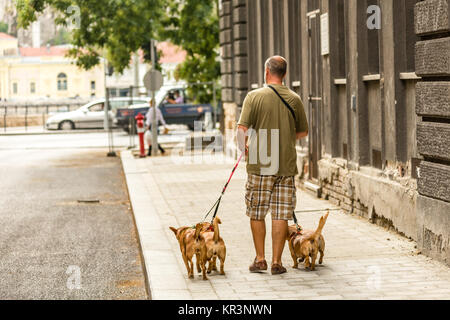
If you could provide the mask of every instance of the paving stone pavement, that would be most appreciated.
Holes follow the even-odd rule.
[[[190,226],[200,221],[218,197],[233,165],[233,160],[223,161],[222,157],[215,158],[209,163],[194,163],[200,159],[166,157],[135,159],[129,155],[122,156],[124,163],[125,173],[138,174],[143,181],[149,202],[156,217],[136,218],[144,254],[153,299],[239,299],[252,300],[293,299],[297,300],[324,299],[355,299],[359,300],[374,299],[450,299],[450,268],[418,253],[414,242],[370,223],[364,219],[339,212],[331,212],[323,232],[326,242],[324,264],[312,272],[302,268],[294,269],[287,245],[283,255],[283,263],[289,272],[280,276],[272,276],[270,272],[261,274],[249,274],[248,267],[255,256],[248,219],[245,215],[244,190],[246,177],[245,166],[241,164],[234,176],[222,201],[218,214],[222,221],[220,232],[227,246],[226,275],[211,274],[208,281],[203,281],[197,272],[194,279],[188,279],[177,241],[168,227]],[[306,192],[298,190],[297,210],[323,209],[334,207],[330,202],[318,199]],[[304,228],[315,229],[322,213],[299,213],[298,218]],[[270,220],[268,216],[267,220],[266,257],[270,262],[271,252]],[[160,229],[146,232],[142,224],[149,223],[160,223]],[[130,191],[134,211],[133,195]]]

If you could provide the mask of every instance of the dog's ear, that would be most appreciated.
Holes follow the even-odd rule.
[[[221,224],[222,223],[220,218],[218,217],[214,218],[217,219],[217,224]]]
[[[173,233],[175,234],[176,237],[177,235],[178,230],[177,229],[173,227],[169,227],[170,230],[174,232]]]

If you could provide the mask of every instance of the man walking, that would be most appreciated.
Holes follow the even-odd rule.
[[[146,119],[146,126],[149,132],[147,142],[149,146],[148,155],[149,156],[153,155],[152,154],[152,146],[151,135],[153,119],[153,110],[152,103],[150,100],[150,107],[145,117]],[[155,105],[156,111],[156,118],[157,128],[159,123],[163,124],[163,125],[167,131],[167,125],[160,109],[156,106]],[[158,144],[158,148],[164,156],[165,152],[165,151],[160,144]]]
[[[282,56],[275,56],[268,59],[265,64],[265,87],[249,93],[244,101],[241,115],[238,125],[238,141],[240,149],[248,151],[247,160],[247,167],[248,179],[246,185],[245,203],[247,208],[246,213],[250,218],[250,222],[256,254],[256,258],[249,268],[250,272],[265,272],[268,268],[265,258],[265,242],[266,230],[265,217],[270,209],[272,217],[272,262],[271,273],[275,275],[285,273],[287,269],[282,266],[282,255],[285,244],[288,225],[288,221],[293,219],[293,214],[296,204],[296,190],[294,177],[298,174],[297,164],[296,141],[308,136],[308,125],[302,101],[298,95],[282,84],[287,72],[287,62]],[[250,135],[250,139],[247,150],[247,139]]]

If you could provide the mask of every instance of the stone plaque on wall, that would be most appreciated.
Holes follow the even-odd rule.
[[[330,53],[329,46],[329,20],[328,13],[326,13],[321,15],[320,19],[321,23],[321,54],[323,55],[327,55]]]

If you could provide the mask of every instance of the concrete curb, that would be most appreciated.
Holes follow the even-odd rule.
[[[130,151],[121,151],[121,159],[125,176],[138,234],[144,261],[147,284],[148,290],[153,300],[168,299],[187,299],[191,300],[192,296],[187,287],[185,279],[182,273],[165,231],[163,228],[157,212],[152,203],[146,181],[152,182],[153,178],[149,173],[143,161],[135,159]]]

